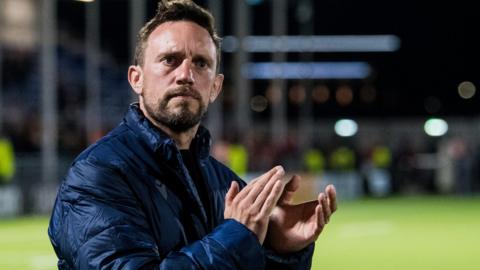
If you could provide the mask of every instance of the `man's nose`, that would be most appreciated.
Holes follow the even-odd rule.
[[[192,67],[192,61],[186,58],[178,68],[177,71],[177,84],[181,84],[182,85],[187,84],[191,84],[190,85],[194,83],[194,79]]]

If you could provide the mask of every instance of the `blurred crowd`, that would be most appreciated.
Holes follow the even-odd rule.
[[[244,176],[253,172],[261,172],[279,164],[283,165],[287,171],[318,176],[335,173],[353,173],[357,175],[361,185],[363,194],[377,196],[384,196],[394,194],[438,193],[466,195],[480,192],[480,147],[471,145],[468,141],[459,137],[445,138],[430,148],[416,148],[406,140],[395,147],[382,143],[373,143],[361,146],[339,138],[333,138],[329,141],[315,142],[307,147],[299,144],[300,138],[290,135],[282,140],[274,140],[262,131],[250,130],[242,137],[218,139],[212,147],[212,155],[233,169],[237,174]],[[25,137],[18,133],[13,136],[4,136],[0,138],[0,183],[6,184],[14,179],[16,163],[22,166],[22,158],[15,159],[16,154],[23,157],[36,153],[41,145],[30,142],[34,147],[27,148],[21,143],[39,134],[29,134]],[[80,150],[87,145],[83,142],[73,146],[75,141],[69,141],[69,155],[62,155],[66,162],[71,162],[75,154],[72,148]]]
[[[238,174],[243,175],[253,171],[261,172],[277,164],[283,165],[288,171],[319,176],[326,175],[330,176],[340,173],[355,173],[361,182],[362,194],[377,196],[385,196],[395,194],[451,194],[466,195],[480,192],[480,147],[475,145],[460,137],[447,137],[430,146],[424,145],[419,146],[411,143],[407,137],[395,146],[379,142],[371,142],[366,145],[362,145],[337,137],[321,142],[314,142],[306,147],[299,144],[300,138],[291,136],[276,142],[267,135],[257,131],[251,132],[241,140],[225,139],[214,144],[213,151],[214,156],[234,169]]]

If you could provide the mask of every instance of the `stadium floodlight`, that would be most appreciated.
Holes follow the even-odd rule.
[[[244,77],[250,79],[363,79],[369,76],[371,72],[371,66],[366,62],[258,62],[256,63],[249,63],[243,66],[242,71]]]
[[[338,136],[345,137],[349,137],[353,136],[357,133],[358,129],[358,125],[354,120],[350,119],[339,119],[335,124],[334,128],[335,132]]]
[[[448,124],[445,120],[438,118],[431,118],[426,121],[424,125],[424,131],[425,131],[427,135],[434,137],[438,137],[442,136],[446,134],[448,130]]]
[[[310,36],[248,36],[239,41],[237,37],[233,36],[226,36],[224,40],[228,41],[223,44],[223,50],[226,52],[233,52],[238,50],[240,44],[245,51],[253,53],[293,52],[384,52],[392,52],[397,51],[400,47],[401,42],[399,37],[395,35],[314,35]]]

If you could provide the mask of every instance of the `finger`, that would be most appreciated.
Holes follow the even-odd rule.
[[[232,181],[229,189],[225,197],[225,201],[227,206],[229,206],[232,202],[235,197],[239,192],[239,186],[237,182],[236,181]]]
[[[252,208],[251,206],[252,211],[257,211],[257,212],[261,211],[262,208],[266,201],[269,197],[275,197],[275,203],[278,203],[277,202],[280,197],[282,192],[285,185],[285,182],[281,181],[284,174],[284,170],[279,170],[268,182],[258,195],[254,195],[252,189],[252,194],[249,194],[249,196],[255,196],[253,199]],[[276,196],[276,190],[274,190],[274,187],[277,182],[280,182],[281,186],[278,196]]]
[[[284,189],[284,182],[280,180],[277,180],[273,186],[271,192],[269,192],[267,197],[264,203],[261,205],[260,214],[262,217],[270,216],[272,212],[277,204],[282,194],[282,190]]]
[[[326,188],[326,192],[328,199],[328,203],[331,213],[333,213],[337,210],[336,191],[335,187],[332,185],[328,185]]]
[[[297,175],[294,175],[287,184],[284,189],[282,195],[279,200],[277,204],[286,204],[291,203],[295,192],[297,191],[300,186],[300,183],[301,177]]]
[[[249,189],[240,191],[240,192],[235,200],[238,201],[245,201],[249,203],[253,204],[267,184],[273,179],[277,179],[283,176],[285,173],[282,166],[277,166],[272,169],[266,173],[261,176],[260,177],[257,182],[252,184]],[[248,187],[250,185],[250,184],[246,186]]]
[[[323,208],[321,203],[319,202],[315,209],[315,213],[317,217],[317,224],[316,235],[320,234],[323,229],[325,225],[325,221],[323,213]]]
[[[243,188],[238,196],[239,201],[240,200],[247,196],[251,189],[255,187],[258,183],[262,183],[262,181],[264,181],[270,178],[276,173],[280,166],[275,166],[277,167],[274,167],[267,172],[254,179]]]
[[[322,214],[324,215],[325,224],[327,224],[329,221],[331,213],[330,208],[327,201],[326,195],[323,193],[322,192],[319,196],[319,202],[321,203],[323,212]]]

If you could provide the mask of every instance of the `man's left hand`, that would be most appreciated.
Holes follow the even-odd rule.
[[[286,187],[280,199],[271,216],[267,236],[267,240],[271,248],[278,253],[289,253],[299,251],[314,242],[318,237],[327,223],[329,222],[331,215],[337,210],[336,196],[336,192],[333,185],[328,185],[325,190],[325,193],[320,193],[317,200],[295,205],[291,203],[293,195],[299,186],[300,177],[295,175]]]

